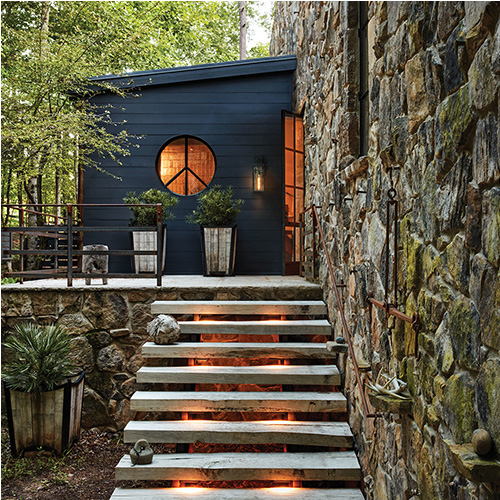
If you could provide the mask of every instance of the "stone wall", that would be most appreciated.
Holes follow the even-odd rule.
[[[82,420],[82,426],[86,429],[96,427],[120,431],[133,416],[130,410],[130,397],[139,387],[135,380],[135,374],[144,363],[141,353],[142,344],[148,339],[146,328],[151,318],[151,303],[157,300],[314,300],[322,299],[320,287],[285,285],[277,285],[270,279],[268,285],[238,286],[223,287],[214,285],[161,288],[152,287],[122,288],[109,286],[99,287],[67,288],[63,285],[54,290],[35,281],[20,285],[2,286],[2,341],[15,324],[30,322],[38,324],[56,323],[65,327],[74,338],[79,365],[87,368]]]
[[[364,417],[352,369],[347,368],[346,389],[350,402],[350,417],[365,478],[365,491],[369,499],[499,499],[498,486],[470,482],[455,470],[446,441],[459,444],[470,442],[475,428],[487,428],[500,452],[500,168],[499,164],[500,2],[369,2],[368,16],[369,76],[369,149],[366,157],[359,157],[359,2],[277,2],[270,55],[296,54],[298,59],[294,92],[295,111],[304,115],[306,153],[306,204],[319,205],[328,247],[338,278],[349,284],[342,297],[357,356],[371,368],[365,380],[373,380],[380,370],[396,374],[407,382],[415,402],[411,415],[388,413],[375,420]],[[386,323],[385,312],[366,303],[369,290],[375,298],[384,301],[387,211],[391,173],[399,204],[397,290],[394,300],[394,274],[389,267],[389,299],[409,316],[417,311],[423,328],[417,336],[409,324],[391,319]],[[320,280],[337,332],[343,331],[323,256],[319,266]],[[391,266],[395,256],[389,244]]]

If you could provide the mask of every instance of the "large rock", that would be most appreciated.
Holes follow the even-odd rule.
[[[436,125],[435,143],[437,164],[436,177],[438,184],[455,163],[459,152],[463,149],[469,140],[477,120],[477,117],[471,107],[470,102],[468,85],[464,85],[457,91],[441,102],[436,111],[437,120]]]
[[[162,345],[171,344],[177,341],[180,336],[181,329],[177,321],[172,316],[166,315],[160,315],[147,325],[147,332],[152,338],[154,343]]]
[[[95,391],[85,386],[82,413],[82,419],[81,424],[84,429],[88,429],[96,427],[103,427],[107,425],[111,422],[111,418],[108,415],[108,406],[106,401]]]
[[[463,373],[451,376],[446,383],[444,403],[443,405],[447,419],[446,423],[453,436],[455,443],[460,444],[471,442],[473,432],[477,425],[475,416],[474,407],[475,398],[474,383],[468,372]]]
[[[480,315],[481,337],[482,343],[500,351],[500,274],[489,263],[484,255],[479,253],[475,255],[472,260],[469,289],[470,296],[476,307]]]
[[[92,347],[86,337],[77,337],[72,340],[72,347],[75,359],[75,364],[80,368],[86,367],[88,372],[91,372],[94,368],[94,358],[93,351]]]
[[[438,51],[433,47],[424,52],[420,52],[410,60],[408,62],[405,67],[405,83],[407,87],[407,101],[409,124],[410,132],[414,132],[418,127],[429,115],[433,113],[441,99],[443,71],[443,65]]]
[[[472,301],[463,297],[454,302],[450,315],[449,328],[452,341],[453,351],[454,357],[457,361],[459,365],[469,369],[476,370],[479,363],[480,355],[480,318],[477,310]]]
[[[463,17],[465,13],[464,9],[463,2],[459,1],[446,1],[436,3],[438,9],[437,32],[438,39],[442,41],[446,41],[448,37],[458,23]]]
[[[462,57],[464,49],[463,46],[465,42],[465,36],[464,23],[460,22],[454,29],[448,39],[445,47],[444,62],[444,87],[445,95],[448,95],[458,89],[465,81],[463,72],[460,66],[460,60]]]
[[[482,251],[490,263],[497,268],[500,267],[500,187],[495,187],[483,194],[482,225]]]
[[[461,292],[465,294],[468,292],[469,280],[469,252],[465,245],[465,239],[463,234],[459,233],[446,248],[445,252],[441,255],[440,264],[444,267],[446,267],[452,278],[454,283]]]
[[[125,357],[122,351],[116,346],[112,344],[100,350],[97,357],[97,365],[101,370],[106,371],[115,372],[119,372],[123,370],[125,363]]]
[[[81,313],[77,313],[75,314],[66,314],[59,317],[58,324],[63,327],[72,335],[78,336],[89,332],[95,329],[94,325]]]
[[[499,139],[499,124],[497,118],[493,113],[490,113],[483,119],[478,120],[476,130],[473,154],[473,177],[475,182],[480,186],[500,182],[500,153],[498,149]]]
[[[482,203],[482,195],[476,183],[473,182],[468,184],[467,191],[466,223],[465,246],[472,250],[479,250],[481,246],[481,225]]]
[[[470,89],[471,102],[475,109],[481,111],[491,105],[495,101],[498,88],[498,80],[494,77],[492,72],[491,53],[493,44],[488,38],[479,49],[469,69],[468,74]]]
[[[493,440],[496,450],[500,450],[500,427],[497,422],[500,422],[500,359],[488,359],[482,367],[476,382],[475,388],[477,413],[478,413],[480,423],[490,434]]]
[[[463,226],[463,221],[467,197],[467,186],[472,174],[472,163],[471,158],[468,154],[464,153],[459,158],[451,170],[444,177],[436,193],[436,214],[439,227],[442,232],[455,231]]]

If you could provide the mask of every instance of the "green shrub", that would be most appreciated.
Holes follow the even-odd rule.
[[[19,281],[18,278],[10,277],[3,277],[5,278],[1,278],[1,285],[10,284],[14,284],[18,282]]]
[[[209,226],[226,226],[234,224],[244,202],[244,200],[238,199],[233,199],[233,194],[232,185],[225,188],[217,185],[212,188],[205,191],[198,195],[198,206],[186,219],[188,223]]]
[[[170,193],[154,189],[151,189],[138,195],[134,192],[127,193],[123,200],[125,204],[153,204],[162,203],[162,222],[175,218],[170,209],[178,204],[178,199]],[[157,211],[156,207],[130,207],[134,216],[130,223],[131,226],[157,226],[157,219],[156,217]]]
[[[52,390],[74,374],[76,370],[72,354],[72,340],[65,329],[57,325],[47,325],[41,326],[28,323],[15,326],[13,332],[4,343],[8,360],[2,372],[2,376],[10,389],[20,391],[38,393]]]

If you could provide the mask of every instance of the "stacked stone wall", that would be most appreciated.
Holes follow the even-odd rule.
[[[298,57],[294,91],[294,110],[304,115],[306,204],[319,205],[327,244],[338,278],[349,284],[342,295],[357,357],[369,366],[365,381],[374,380],[380,369],[406,380],[414,400],[412,414],[386,413],[376,420],[364,418],[351,364],[347,364],[346,389],[350,402],[350,417],[365,478],[365,491],[369,499],[500,499],[499,486],[469,481],[455,469],[447,443],[470,443],[475,428],[486,428],[493,438],[496,452],[500,452],[500,163],[499,104],[500,70],[500,2],[368,2],[369,83],[369,148],[367,156],[359,157],[359,2],[277,2],[270,55],[294,54]],[[385,298],[386,250],[394,260],[392,246],[385,243],[391,171],[399,205],[398,288],[394,291],[392,267],[389,271],[389,299],[410,317],[417,312],[423,327],[417,336],[408,323],[386,319],[385,312],[367,304],[368,291],[381,302]],[[319,275],[333,323],[340,335],[342,328],[324,256],[320,258]]]
[[[268,287],[212,287],[208,286],[162,289],[150,288],[124,289],[105,287],[76,289],[64,288],[53,290],[29,282],[24,285],[14,285],[2,287],[2,341],[10,334],[15,325],[26,323],[45,324],[54,323],[63,326],[74,339],[78,365],[87,368],[82,420],[82,426],[87,429],[97,427],[121,431],[134,416],[130,409],[130,398],[136,390],[143,389],[136,382],[136,373],[144,364],[141,352],[142,345],[148,338],[147,323],[152,320],[151,305],[154,301],[191,300],[321,300],[321,291],[319,287],[272,286],[272,281]],[[178,319],[192,319],[187,316]]]

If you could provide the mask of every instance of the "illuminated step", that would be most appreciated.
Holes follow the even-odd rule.
[[[272,385],[276,384],[297,385],[340,385],[341,377],[337,367],[333,365],[269,365],[265,366],[194,366],[172,367],[142,367],[137,373],[137,383],[152,383],[221,384],[261,384]]]
[[[147,341],[142,348],[142,357],[147,358],[192,358],[196,359],[211,358],[263,358],[286,359],[323,359],[335,357],[337,353],[347,353],[347,344],[329,343],[329,351],[325,343],[262,343],[204,342],[190,342],[176,343],[172,345],[158,345]]]
[[[230,412],[254,411],[261,412],[345,412],[347,407],[346,400],[343,394],[338,392],[202,392],[137,391],[131,398],[131,411],[152,411],[209,412],[215,411]]]
[[[264,444],[273,443],[350,448],[354,442],[349,425],[345,422],[310,422],[273,420],[264,422],[260,421],[247,422],[243,421],[232,422],[203,420],[184,420],[180,421],[130,421],[124,429],[124,442],[134,443],[139,439],[145,439],[152,443],[192,443],[196,442],[209,443]]]
[[[199,500],[266,500],[275,499],[298,500],[364,500],[364,496],[359,489],[324,489],[302,488],[290,488],[282,487],[255,489],[232,489],[202,488],[188,488],[131,489],[117,488],[109,500],[184,500],[192,498]]]
[[[156,301],[151,306],[151,310],[152,314],[177,314],[230,315],[326,315],[327,311],[326,304],[322,301]]]
[[[212,320],[208,321],[179,321],[182,334],[233,334],[258,335],[331,335],[331,324],[326,320],[274,320],[252,321],[216,321]]]
[[[285,481],[292,480],[315,481],[357,481],[361,479],[361,473],[358,461],[353,451],[342,452],[288,453],[202,453],[155,455],[151,464],[132,466],[129,454],[125,455],[120,461],[115,470],[117,480],[171,480],[204,481],[259,480],[268,480]]]

